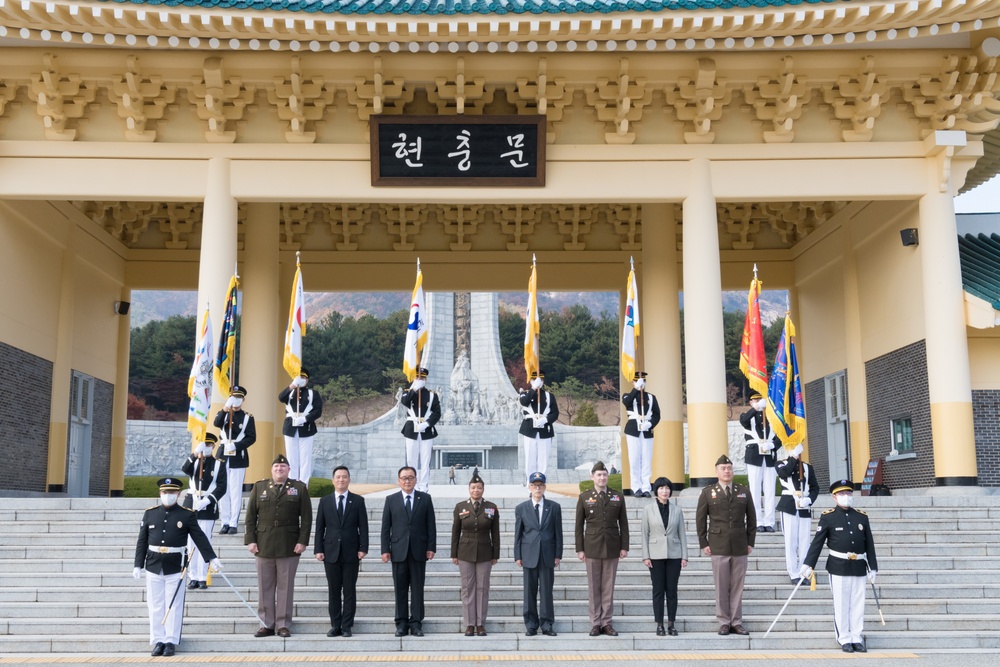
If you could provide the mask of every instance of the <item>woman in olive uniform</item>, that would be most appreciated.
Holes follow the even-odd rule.
[[[485,623],[488,608],[490,575],[492,567],[498,561],[500,553],[500,524],[497,504],[483,500],[484,482],[478,475],[474,475],[469,484],[470,498],[457,504],[454,510],[451,550],[452,562],[459,566],[461,578],[461,591],[464,631],[465,636],[486,636]]]

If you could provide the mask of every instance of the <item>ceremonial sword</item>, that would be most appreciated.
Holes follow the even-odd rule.
[[[259,615],[238,591],[224,573],[220,570],[214,572],[220,575],[230,587],[236,595],[258,620],[262,627],[266,627],[266,625]]]
[[[778,621],[804,580],[804,579],[800,577],[790,595],[767,631],[764,636],[765,640],[768,635]]]

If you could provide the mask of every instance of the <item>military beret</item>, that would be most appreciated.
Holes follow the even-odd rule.
[[[727,455],[723,454],[723,455],[719,457],[715,464],[716,466],[723,465],[731,465],[733,464],[731,460]]]
[[[599,471],[603,471],[607,472],[607,469],[602,461],[597,461],[593,466],[591,470],[592,474]]]
[[[232,387],[231,392],[230,392],[232,396],[237,396],[245,398],[247,394],[247,390],[243,387],[238,385]]]
[[[273,460],[272,465],[278,464],[282,464],[289,465],[289,462],[285,455],[280,454]]]
[[[179,491],[181,487],[181,483],[179,479],[166,477],[156,481],[160,491]]]
[[[544,473],[538,472],[533,472],[529,477],[529,483],[539,483],[546,484],[546,477]]]
[[[484,480],[477,474],[474,474],[471,478],[469,482],[470,486],[472,484],[482,484],[485,486]]]
[[[850,480],[844,479],[833,482],[830,487],[830,494],[836,494],[842,491],[854,491],[854,485]]]

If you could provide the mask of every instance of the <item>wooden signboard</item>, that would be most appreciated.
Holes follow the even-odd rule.
[[[862,483],[861,488],[861,495],[866,496],[871,495],[872,485],[883,485],[883,472],[882,468],[883,462],[883,458],[872,458],[868,463]]]

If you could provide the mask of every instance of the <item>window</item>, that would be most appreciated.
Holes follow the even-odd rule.
[[[892,448],[889,456],[897,456],[913,453],[912,428],[910,417],[902,417],[891,420]]]

